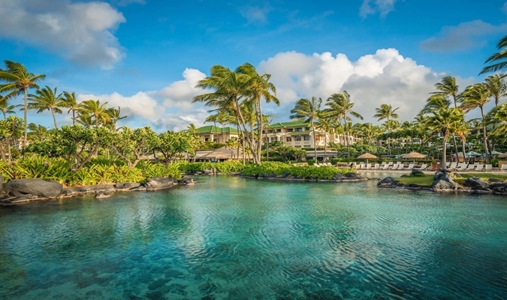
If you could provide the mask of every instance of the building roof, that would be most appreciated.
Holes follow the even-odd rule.
[[[276,128],[298,127],[307,127],[311,125],[307,122],[301,121],[302,120],[297,120],[295,121],[274,123],[267,127],[267,128],[271,129]]]
[[[237,133],[237,129],[229,127],[225,127],[223,128],[211,125],[207,126],[204,126],[196,129],[198,134],[215,133]]]

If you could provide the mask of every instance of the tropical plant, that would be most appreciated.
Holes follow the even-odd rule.
[[[71,92],[63,91],[63,96],[60,103],[60,106],[65,108],[69,108],[68,113],[72,111],[72,124],[75,125],[76,119],[76,113],[78,110],[79,105],[78,105],[76,97],[75,92],[69,93]]]
[[[495,103],[495,107],[499,105],[500,98],[507,96],[507,85],[505,81],[504,80],[507,75],[507,74],[496,74],[488,76],[485,80],[485,83],[489,93],[492,98],[493,96]]]
[[[61,114],[62,112],[60,108],[62,99],[61,94],[57,94],[57,88],[52,89],[47,85],[44,89],[38,89],[35,94],[30,94],[28,98],[31,102],[28,105],[28,109],[32,109],[37,110],[37,113],[43,112],[45,110],[50,110],[54,123],[54,127],[58,129],[55,113]]]
[[[107,102],[101,104],[99,100],[87,100],[80,103],[78,107],[78,111],[80,115],[84,116],[84,120],[88,120],[89,116],[93,120],[95,127],[99,127],[100,124],[105,125],[112,120],[107,111],[107,106],[106,108]]]
[[[312,130],[314,149],[314,156],[317,160],[317,152],[316,136],[315,125],[314,123],[318,121],[319,117],[322,116],[321,111],[322,98],[311,97],[313,98],[310,100],[304,98],[300,99],[296,102],[295,107],[291,111],[290,119],[303,119],[305,123],[309,123]]]
[[[395,113],[399,108],[399,107],[392,109],[394,108],[390,105],[385,104],[381,104],[380,108],[375,109],[376,113],[374,115],[375,118],[378,118],[378,121],[385,120],[386,120],[387,129],[388,133],[390,133],[392,129],[392,125],[389,121],[392,119],[397,119],[399,116]],[[388,148],[389,154],[391,154],[390,141],[390,139],[387,139],[388,144]]]
[[[28,89],[33,88],[38,88],[37,82],[41,80],[45,79],[45,75],[41,74],[36,75],[27,71],[26,67],[16,62],[6,60],[4,61],[6,68],[5,70],[0,69],[0,81],[5,81],[6,83],[0,85],[0,92],[9,92],[6,96],[7,98],[11,98],[20,94],[23,93],[24,97],[24,134],[23,147],[27,142],[28,123],[27,120],[28,98]]]
[[[497,47],[500,51],[494,54],[488,58],[485,62],[486,64],[489,63],[494,63],[490,65],[483,68],[481,72],[478,74],[482,74],[490,72],[495,72],[503,69],[507,67],[507,36],[505,36],[498,42]]]
[[[15,113],[14,108],[17,106],[12,105],[8,105],[8,98],[0,95],[0,110],[2,113],[5,121],[7,118],[7,114],[13,114]]]

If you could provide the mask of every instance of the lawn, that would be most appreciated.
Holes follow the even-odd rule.
[[[460,173],[460,176],[466,179],[468,178],[472,178],[476,177],[481,178],[496,178],[500,179],[507,180],[507,175],[496,174],[486,173]]]

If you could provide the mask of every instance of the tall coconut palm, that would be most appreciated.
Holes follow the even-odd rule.
[[[198,132],[198,130],[196,126],[192,123],[190,123],[187,127],[187,131],[194,136],[196,136]]]
[[[6,60],[4,61],[6,68],[5,70],[0,69],[0,81],[5,81],[6,83],[0,85],[0,92],[6,92],[10,93],[6,97],[10,98],[23,93],[24,97],[24,135],[23,146],[26,145],[28,128],[27,116],[28,104],[28,90],[31,88],[38,88],[37,82],[45,79],[45,74],[40,74],[36,75],[27,71],[26,67],[16,62]]]
[[[310,100],[304,98],[300,99],[296,102],[295,107],[291,111],[290,119],[303,119],[310,124],[312,129],[314,148],[315,161],[317,161],[317,147],[316,140],[315,123],[318,119],[321,113],[321,109],[322,99],[320,98],[312,97],[312,99]]]
[[[0,95],[0,112],[1,110],[5,121],[6,119],[7,121],[7,114],[14,114],[15,112],[14,110],[16,106],[12,105],[8,105],[8,99],[5,97]]]
[[[363,117],[358,113],[352,110],[354,103],[351,103],[350,96],[346,90],[341,93],[336,93],[331,95],[327,100],[326,105],[330,107],[325,111],[333,118],[339,120],[343,120],[345,123],[352,119],[348,116],[350,115],[363,120]],[[347,154],[347,158],[350,159],[350,144],[349,140],[350,138],[349,134],[348,127],[346,127],[346,131],[347,139],[346,137]]]
[[[108,108],[106,111],[106,112],[109,116],[110,120],[108,123],[110,125],[110,129],[114,132],[118,131],[117,130],[117,122],[123,119],[127,118],[127,116],[121,116],[121,107],[119,106],[116,108]]]
[[[378,118],[378,121],[384,120],[388,121],[386,122],[388,134],[390,134],[392,129],[389,121],[392,119],[396,119],[400,116],[395,112],[399,109],[399,107],[392,109],[394,108],[390,105],[386,104],[381,104],[380,108],[376,108],[376,113],[373,117]],[[388,144],[388,150],[389,154],[391,154],[390,141],[389,137],[387,140]]]
[[[111,117],[107,112],[107,108],[106,106],[108,102],[101,104],[99,100],[87,100],[79,103],[78,111],[81,115],[93,117],[93,122],[94,120],[95,127],[99,127],[100,124],[106,125],[107,123],[111,121]]]
[[[485,62],[486,63],[494,62],[494,63],[488,66],[484,67],[480,73],[481,74],[487,73],[490,72],[495,72],[503,69],[507,67],[507,36],[506,36],[501,39],[497,45],[497,49],[501,50],[488,58]]]
[[[426,123],[427,128],[431,131],[431,136],[437,133],[441,133],[443,136],[443,144],[442,167],[445,168],[446,166],[446,145],[450,134],[457,134],[461,136],[464,134],[460,130],[460,128],[464,122],[464,116],[463,112],[459,109],[455,108],[440,108],[432,113],[427,120]]]
[[[494,120],[499,123],[499,126],[495,127],[491,132],[492,134],[506,136],[507,134],[507,102],[504,103],[499,105],[494,108],[488,113],[487,118],[490,120]]]
[[[76,119],[76,113],[78,110],[78,105],[76,97],[75,92],[70,93],[66,91],[63,92],[63,97],[61,103],[61,107],[68,108],[69,108],[68,113],[72,111],[72,121],[73,125],[75,125]]]
[[[485,105],[490,102],[490,94],[487,85],[483,83],[479,83],[468,87],[466,89],[463,93],[463,97],[461,101],[461,105],[463,110],[467,112],[476,108],[479,108],[481,112],[483,132],[483,136],[484,150],[486,154],[487,162],[490,163],[490,154],[488,145],[487,126],[484,110]]]
[[[487,87],[491,97],[493,97],[495,101],[495,106],[498,106],[500,99],[501,98],[507,96],[507,85],[504,79],[507,75],[507,74],[496,74],[488,76],[485,80],[485,83]]]
[[[266,103],[274,102],[277,105],[281,104],[276,96],[276,86],[269,81],[272,75],[268,74],[259,75],[254,66],[249,63],[245,63],[236,70],[237,73],[248,75],[248,80],[246,83],[247,88],[246,89],[247,95],[250,95],[250,99],[255,109],[257,125],[257,153],[259,162],[261,158],[262,144],[262,134],[264,127],[262,108],[261,102],[263,97]]]
[[[28,105],[28,109],[32,109],[37,110],[37,113],[44,112],[42,111],[48,110],[50,111],[54,122],[54,127],[58,128],[55,114],[61,114],[62,110],[59,108],[61,104],[61,93],[57,95],[57,88],[52,89],[47,85],[44,89],[38,89],[35,94],[30,94],[28,98],[31,102]]]
[[[331,129],[331,125],[333,121],[329,116],[329,115],[324,112],[321,112],[317,119],[318,119],[316,124],[315,125],[316,128],[322,130],[324,133],[324,161],[327,160],[327,155],[328,137],[328,133],[329,133]]]

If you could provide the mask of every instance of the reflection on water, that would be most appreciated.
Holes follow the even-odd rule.
[[[166,192],[119,194],[106,200],[98,200],[88,197],[26,206],[0,211],[0,298],[15,299],[139,299],[245,299],[286,299],[389,298],[408,299],[431,298],[504,298],[507,292],[507,202],[504,198],[487,196],[441,195],[424,192],[378,190],[374,181],[350,184],[273,182],[232,177],[199,178],[199,184]]]

